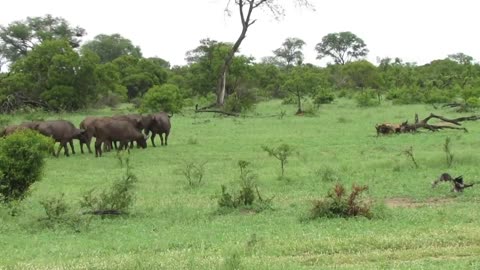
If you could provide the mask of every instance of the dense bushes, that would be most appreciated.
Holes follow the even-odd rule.
[[[183,105],[183,98],[178,87],[172,84],[166,84],[159,86],[155,86],[149,89],[145,95],[142,101],[141,108],[142,111],[147,112],[163,111],[173,113],[178,112],[182,109]]]
[[[15,200],[20,200],[25,197],[31,185],[41,179],[43,168],[45,163],[44,158],[54,145],[51,139],[32,131],[26,130],[25,131],[17,132],[5,138],[0,140],[0,200],[4,202],[9,202]]]

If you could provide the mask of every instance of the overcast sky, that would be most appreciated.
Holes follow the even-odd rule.
[[[283,0],[287,15],[278,22],[266,11],[256,11],[255,16],[257,22],[251,26],[240,48],[242,54],[255,57],[258,61],[265,56],[271,56],[274,49],[279,48],[284,40],[289,37],[299,38],[307,42],[304,48],[305,62],[324,66],[325,61],[316,60],[315,45],[328,33],[350,31],[364,40],[370,52],[367,59],[375,64],[377,57],[400,57],[405,61],[423,64],[436,59],[442,59],[453,53],[462,52],[471,56],[476,60],[480,60],[479,2],[475,0],[361,0],[312,0],[316,11],[294,7],[291,0]],[[20,1],[3,1],[0,11],[0,24],[5,26],[16,20],[22,20],[29,16],[43,16],[47,14],[64,18],[74,26],[84,27],[88,34],[83,40],[90,40],[99,34],[111,34],[118,33],[132,41],[134,45],[140,46],[145,57],[158,56],[175,65],[184,65],[185,52],[198,46],[200,40],[207,37],[218,41],[235,42],[242,28],[235,8],[230,18],[224,12],[228,0],[138,0],[134,1],[118,0],[114,1],[90,0],[77,1],[59,0],[24,0]]]

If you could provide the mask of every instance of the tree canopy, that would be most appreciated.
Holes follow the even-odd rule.
[[[130,55],[137,58],[141,58],[142,56],[141,50],[139,46],[134,46],[130,40],[121,36],[120,34],[115,34],[109,35],[102,34],[95,36],[94,40],[86,42],[82,47],[82,51],[90,50],[96,53],[100,58],[100,63],[105,63],[110,62],[119,57],[125,55]]]
[[[36,46],[48,40],[63,39],[67,41],[69,45],[73,48],[79,47],[82,38],[86,33],[84,29],[80,27],[73,27],[63,18],[50,15],[46,15],[43,17],[27,17],[26,20],[12,22],[7,26],[0,26],[0,55],[9,61],[13,62],[25,55]]]
[[[321,59],[328,56],[332,58],[336,64],[341,64],[343,65],[351,61],[365,56],[369,53],[363,40],[354,34],[350,32],[340,32],[338,33],[331,33],[323,37],[321,42],[317,44],[315,48],[318,54],[316,59]]]

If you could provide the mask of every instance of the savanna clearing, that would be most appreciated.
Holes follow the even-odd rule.
[[[0,210],[0,248],[0,269],[480,269],[480,186],[475,186],[462,193],[451,193],[451,184],[441,183],[433,190],[430,183],[445,171],[453,175],[463,175],[466,182],[480,181],[479,160],[480,122],[467,122],[463,124],[469,131],[448,130],[376,137],[375,123],[412,121],[415,113],[424,118],[431,112],[453,118],[464,115],[449,109],[436,109],[428,105],[383,106],[357,109],[351,100],[341,100],[322,106],[315,116],[294,116],[296,106],[281,105],[279,101],[260,103],[254,112],[238,118],[189,113],[173,115],[168,146],[133,150],[130,155],[133,171],[139,180],[136,186],[136,201],[128,216],[100,218],[94,215],[87,225],[75,230],[68,226],[45,227],[39,220],[45,216],[40,200],[62,194],[73,209],[88,189],[106,187],[123,173],[113,151],[98,159],[92,154],[80,154],[78,141],[76,145],[77,154],[69,157],[49,157],[43,179],[34,185],[31,195],[22,202],[21,212],[13,218],[5,208]],[[324,197],[338,181],[349,188],[354,183],[369,186],[367,196],[375,201],[374,218],[344,218],[305,220],[315,200]],[[273,197],[272,209],[257,213],[246,211],[219,214],[217,201],[223,185],[234,187],[239,174],[238,160],[251,161],[259,190],[266,197]],[[277,146],[283,143],[293,146],[298,153],[290,157],[285,167],[286,179],[280,179],[280,163],[262,150],[262,145]],[[202,184],[196,188],[189,187],[181,171],[187,162],[201,162],[207,161]],[[59,115],[41,115],[46,119],[65,119],[77,124],[87,115],[109,115],[127,112],[119,110]],[[452,167],[448,167],[443,147],[447,137],[451,138],[451,151],[454,156]],[[402,152],[411,147],[419,168],[415,168],[411,160]],[[30,116],[15,116],[12,122],[19,122]],[[282,109],[287,112],[280,118]]]

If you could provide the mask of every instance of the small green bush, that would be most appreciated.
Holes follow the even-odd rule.
[[[7,202],[15,200],[21,200],[26,196],[31,185],[36,182],[41,180],[43,170],[45,162],[44,159],[52,149],[53,145],[53,140],[34,131],[28,130],[24,130],[13,134],[3,139],[0,139],[0,201]]]
[[[193,188],[202,185],[202,181],[205,173],[205,166],[207,162],[207,161],[196,163],[198,162],[188,161],[184,161],[184,166],[181,170],[181,172],[184,176],[187,182],[188,186]]]
[[[236,112],[238,113],[248,111],[253,109],[255,104],[257,101],[255,91],[245,88],[240,88],[236,90],[234,94],[230,95],[226,100],[225,105],[225,110],[231,112]]]
[[[220,212],[224,212],[229,211],[232,209],[247,209],[252,210],[256,212],[260,212],[267,209],[271,209],[271,202],[273,198],[266,199],[262,198],[260,193],[256,184],[256,180],[257,176],[253,173],[249,167],[250,163],[246,161],[242,161],[237,162],[240,169],[239,186],[239,190],[233,193],[233,195],[227,192],[227,187],[223,185],[221,186],[222,190],[222,193],[217,201],[220,208]]]
[[[371,107],[380,105],[377,94],[374,90],[368,89],[364,90],[363,90],[355,96],[355,99],[359,107]]]
[[[335,96],[332,90],[331,89],[323,88],[317,92],[317,93],[314,98],[314,101],[313,101],[316,106],[320,106],[322,104],[329,104],[333,102],[335,98]]]
[[[136,176],[131,172],[131,168],[128,155],[125,159],[122,154],[118,156],[121,165],[125,164],[125,173],[123,177],[114,182],[110,188],[101,192],[97,195],[94,193],[95,189],[92,189],[84,195],[80,202],[81,208],[86,209],[85,213],[103,215],[113,215],[126,214],[131,206],[132,206],[135,198],[134,190],[135,184],[138,180]]]
[[[368,190],[368,186],[361,186],[353,185],[351,193],[348,196],[346,190],[342,184],[336,184],[332,191],[329,192],[326,198],[315,201],[313,207],[310,211],[310,219],[323,218],[321,217],[332,218],[336,218],[340,217],[345,218],[350,217],[363,216],[369,218],[373,217],[371,210],[371,203],[367,200],[363,199],[361,195],[364,191]]]
[[[274,157],[278,160],[280,161],[281,173],[281,177],[284,177],[285,170],[285,166],[287,163],[288,159],[291,155],[295,153],[295,151],[292,146],[291,146],[287,144],[282,144],[281,146],[275,147],[262,146],[262,149],[268,153],[269,155]]]
[[[170,84],[164,84],[160,86],[154,86],[150,88],[144,96],[141,105],[141,111],[146,112],[154,112],[163,111],[171,113],[175,113],[180,112],[183,106],[183,98],[179,89],[176,85]]]

